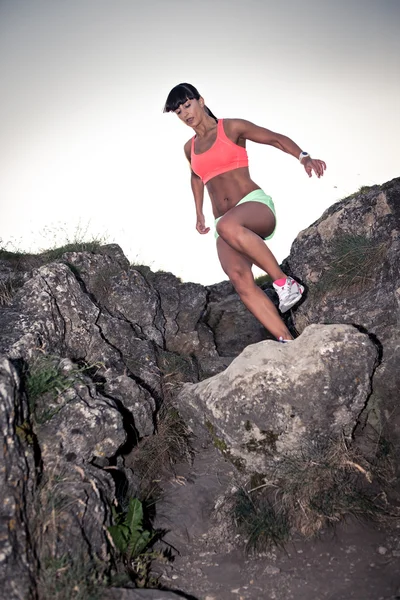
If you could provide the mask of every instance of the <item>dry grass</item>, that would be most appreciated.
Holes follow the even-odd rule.
[[[332,257],[329,267],[322,275],[319,281],[314,287],[317,292],[324,293],[331,290],[341,293],[354,289],[355,291],[368,287],[374,280],[376,270],[381,270],[382,263],[385,259],[387,251],[387,244],[378,242],[361,235],[347,234],[335,239],[331,249]]]
[[[256,486],[250,484],[240,489],[236,494],[230,514],[239,528],[248,538],[248,548],[257,550],[266,549],[273,544],[282,546],[289,536],[297,533],[307,538],[315,536],[324,528],[334,525],[348,517],[387,523],[392,523],[400,520],[400,512],[389,503],[388,499],[395,480],[395,469],[385,440],[377,435],[374,440],[369,440],[367,452],[362,452],[355,444],[351,444],[343,437],[322,442],[312,442],[300,452],[282,457],[267,481]]]
[[[344,437],[334,441],[312,445],[295,455],[285,457],[277,469],[275,476],[279,486],[280,501],[290,517],[292,527],[306,537],[312,537],[325,527],[339,522],[349,515],[359,518],[377,520],[384,519],[389,515],[382,487],[389,483],[393,473],[389,460],[367,460],[354,446],[350,446]]]
[[[176,409],[170,405],[164,405],[159,412],[156,433],[142,439],[130,455],[124,462],[133,469],[140,479],[140,490],[139,494],[141,498],[147,499],[157,487],[157,484],[166,472],[174,473],[174,464],[183,461],[191,462],[193,455],[190,441],[191,433]]]
[[[15,292],[13,281],[10,276],[4,280],[0,280],[0,306],[9,306],[12,302],[13,297]]]

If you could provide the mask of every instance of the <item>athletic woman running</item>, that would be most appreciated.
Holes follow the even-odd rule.
[[[305,288],[281,270],[273,254],[264,242],[273,236],[276,223],[275,211],[273,202],[250,177],[246,148],[246,140],[273,146],[293,156],[300,161],[309,177],[314,173],[319,179],[327,168],[323,161],[312,158],[289,138],[242,119],[217,119],[205,105],[204,100],[191,84],[183,83],[173,88],[169,94],[163,112],[175,112],[181,120],[194,130],[195,134],[184,146],[185,154],[191,166],[191,183],[196,209],[196,229],[201,234],[207,234],[211,229],[206,227],[203,212],[204,185],[209,194],[215,219],[218,256],[222,267],[232,283],[242,301],[254,316],[280,341],[285,342],[293,339],[273,303],[255,283],[251,268],[253,263],[270,275],[279,298],[279,308],[282,313],[288,311],[300,298]]]

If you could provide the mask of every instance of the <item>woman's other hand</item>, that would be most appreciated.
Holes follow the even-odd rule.
[[[319,178],[323,175],[326,168],[326,164],[324,161],[317,159],[313,159],[310,157],[303,159],[302,162],[305,170],[309,177],[312,177],[312,171]]]
[[[205,226],[205,219],[203,215],[197,217],[196,226],[197,231],[201,234],[205,234],[209,232],[210,230],[210,228]]]

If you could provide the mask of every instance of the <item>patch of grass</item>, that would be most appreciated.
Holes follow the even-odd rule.
[[[381,440],[370,446],[368,456],[354,445],[350,445],[344,438],[321,442],[313,441],[300,452],[281,457],[269,479],[265,482],[258,476],[259,483],[250,489],[245,486],[236,492],[231,509],[231,515],[236,525],[248,538],[248,548],[254,550],[266,550],[272,545],[282,546],[294,533],[308,538],[315,536],[324,528],[332,526],[348,517],[390,523],[400,519],[400,512],[389,505],[387,498],[395,479],[394,466],[387,453],[387,445]],[[250,485],[255,484],[252,478]]]
[[[382,483],[386,478],[386,463],[375,461],[370,462],[342,438],[328,443],[314,444],[295,455],[287,456],[279,466],[277,473],[281,490],[281,501],[290,515],[291,522],[296,531],[307,537],[317,534],[322,528],[340,521],[349,516],[365,519],[384,519],[388,512],[382,494]]]
[[[238,530],[247,537],[246,548],[247,552],[256,551],[264,551],[269,549],[274,546],[283,547],[288,540],[290,535],[290,524],[287,516],[282,507],[272,502],[272,500],[264,495],[257,497],[247,492],[244,488],[240,488],[236,493],[232,512],[232,516]]]
[[[42,248],[37,252],[23,251],[19,249],[8,250],[8,246],[12,246],[14,244],[4,244],[0,239],[0,260],[5,260],[10,263],[16,270],[23,271],[29,270],[40,266],[61,258],[64,253],[69,252],[97,252],[101,246],[108,242],[106,235],[88,235],[88,226],[84,227],[78,225],[73,233],[71,234],[61,228],[57,229],[52,232],[49,228],[45,228],[44,233],[44,237],[53,237],[53,243],[47,248]],[[63,233],[64,240],[60,243],[60,232]]]
[[[43,250],[40,254],[44,259],[46,263],[51,262],[57,259],[62,257],[63,254],[70,252],[90,252],[94,253],[98,251],[100,247],[104,244],[104,240],[95,240],[84,242],[80,241],[68,243],[62,246],[45,250]]]
[[[363,194],[367,193],[371,188],[372,190],[372,186],[371,186],[363,185],[365,186],[360,186],[357,192],[359,194]]]
[[[73,386],[74,379],[71,373],[65,374],[62,367],[61,359],[53,356],[44,355],[38,357],[30,364],[25,377],[25,390],[27,394],[30,411],[36,423],[42,424],[48,421],[64,407],[65,401],[59,401],[62,394]]]
[[[385,258],[387,250],[387,245],[373,240],[361,235],[346,234],[334,240],[331,250],[332,254],[332,259],[328,269],[324,271],[320,279],[314,288],[317,292],[323,293],[327,291],[334,290],[341,293],[352,288],[357,289],[362,289],[366,287],[374,281],[374,271],[381,268],[382,263]]]

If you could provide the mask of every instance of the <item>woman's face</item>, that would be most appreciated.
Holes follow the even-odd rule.
[[[200,96],[199,100],[193,99],[189,99],[178,107],[175,112],[181,121],[182,121],[190,127],[194,127],[201,121],[204,116],[204,100]]]

